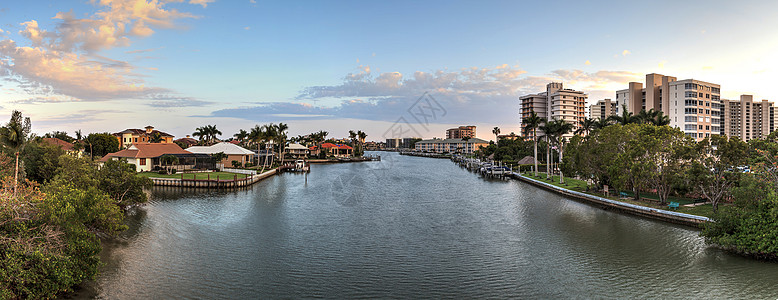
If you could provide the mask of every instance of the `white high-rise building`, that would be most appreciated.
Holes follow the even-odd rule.
[[[585,108],[587,96],[584,92],[564,88],[562,83],[553,82],[546,85],[547,90],[541,93],[528,95],[520,97],[521,105],[521,115],[522,119],[530,116],[533,111],[540,117],[550,120],[564,120],[569,123],[573,124],[573,132],[580,127],[580,123],[585,117]],[[532,137],[532,132],[528,132],[522,123],[522,135],[526,137]],[[573,136],[572,132],[564,136],[569,138]],[[538,135],[543,136],[542,132],[538,131]]]

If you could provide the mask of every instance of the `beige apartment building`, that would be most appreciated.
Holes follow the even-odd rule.
[[[564,120],[569,123],[573,124],[573,131],[564,137],[572,137],[574,131],[580,128],[580,122],[586,117],[585,111],[587,95],[583,92],[564,88],[562,83],[553,82],[546,85],[546,92],[527,95],[520,97],[521,105],[521,115],[522,119],[530,116],[533,111],[540,117],[549,120]],[[522,123],[522,135],[526,137],[532,137],[532,132],[528,131]],[[543,136],[542,132],[538,130],[538,136]]]
[[[721,134],[731,137],[739,137],[741,140],[746,141],[757,138],[764,138],[776,129],[775,110],[773,103],[765,99],[754,103],[752,95],[741,95],[739,100],[734,100],[722,99],[721,116]]]
[[[467,137],[472,138],[476,137],[476,126],[471,125],[469,126],[460,126],[456,128],[446,129],[446,139],[459,139]]]
[[[721,101],[720,96],[720,85],[693,79],[679,80],[675,77],[652,73],[646,75],[646,83],[630,82],[628,89],[616,91],[617,115],[626,105],[627,111],[637,114],[643,109],[661,111],[670,118],[671,126],[679,128],[688,135],[698,140],[721,133],[720,122]]]
[[[602,99],[604,100],[599,100],[594,104],[590,105],[589,114],[589,118],[594,120],[599,119],[604,119],[617,114],[617,106],[618,106],[616,102],[609,99]]]

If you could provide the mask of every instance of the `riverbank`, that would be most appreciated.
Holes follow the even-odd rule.
[[[309,163],[314,164],[319,164],[342,163],[359,162],[374,161],[381,161],[381,156],[364,156],[362,157],[357,157],[346,159],[313,159],[305,160]]]
[[[399,151],[400,155],[413,156],[421,157],[438,158],[449,159],[453,156],[450,155],[434,153],[413,152],[400,152]]]
[[[627,203],[588,194],[567,189],[531,178],[524,176],[519,173],[513,172],[513,177],[521,181],[535,186],[573,199],[579,201],[587,203],[606,209],[612,209],[621,212],[662,221],[693,227],[699,229],[700,224],[711,221],[708,217],[670,211]]]
[[[198,179],[194,177],[190,179],[182,176],[181,178],[171,178],[149,177],[155,186],[176,187],[209,188],[237,188],[249,186],[271,176],[277,174],[277,169],[273,169],[263,173],[254,175],[247,176],[242,174],[234,174],[231,178],[227,176],[228,179],[223,180],[217,176],[212,179],[210,177],[206,179]],[[239,175],[243,176],[242,178],[238,178]]]

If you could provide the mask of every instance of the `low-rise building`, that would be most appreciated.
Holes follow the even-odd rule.
[[[152,142],[155,136],[159,135],[160,139],[159,143],[173,143],[174,136],[167,133],[155,130],[153,126],[148,126],[143,129],[127,129],[123,131],[112,134],[116,137],[120,144],[121,148],[126,148],[135,143],[145,143]]]
[[[304,145],[293,143],[291,143],[284,149],[287,154],[291,155],[296,158],[304,158],[308,156],[309,151],[308,147],[302,146]]]
[[[351,157],[353,154],[353,148],[347,145],[343,144],[323,143],[321,146],[321,150],[326,152],[330,155],[337,157]]]
[[[423,152],[446,153],[458,153],[471,154],[475,151],[479,150],[481,147],[485,147],[489,145],[489,142],[478,138],[466,138],[464,139],[429,139],[416,142],[414,150]]]
[[[198,168],[198,163],[194,161],[190,161],[191,158],[201,158],[200,163],[207,163],[202,159],[207,157],[197,156],[188,151],[183,149],[174,143],[134,143],[125,149],[105,155],[99,162],[105,162],[111,159],[126,159],[127,163],[135,165],[138,172],[151,171],[156,167],[167,167],[159,159],[165,155],[171,155],[176,156],[179,160],[178,167],[182,168]]]
[[[58,138],[43,138],[42,141],[50,145],[58,147],[63,150],[65,151],[65,153],[79,157],[81,156],[83,151],[79,151],[74,149],[74,144],[60,139]]]
[[[212,155],[218,153],[225,153],[227,157],[216,163],[218,163],[228,167],[232,165],[232,161],[236,161],[243,165],[250,162],[255,153],[252,151],[228,142],[223,142],[210,146],[194,146],[187,148],[187,151],[194,153],[198,153]]]

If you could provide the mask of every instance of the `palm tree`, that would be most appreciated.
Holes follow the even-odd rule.
[[[364,156],[364,143],[367,136],[367,134],[361,130],[357,132],[357,136],[359,140],[360,146],[360,151]]]
[[[547,148],[546,152],[547,156],[546,161],[546,178],[549,179],[551,178],[551,168],[550,164],[551,160],[551,152],[550,146],[551,142],[550,140],[555,131],[554,124],[553,122],[544,119],[542,125],[538,126],[538,130],[539,129],[543,131],[546,142]]]
[[[658,111],[654,118],[652,119],[652,123],[657,126],[660,126],[669,125],[671,121],[671,119],[661,111]]]
[[[149,139],[149,142],[154,143],[159,143],[163,141],[163,138],[162,138],[160,133],[159,132],[155,132]]]
[[[595,126],[595,120],[590,118],[584,118],[583,120],[578,122],[580,126],[575,132],[575,134],[588,136],[591,130],[593,130]]]
[[[532,131],[533,140],[534,144],[534,176],[537,177],[538,162],[537,161],[537,146],[538,142],[537,137],[537,128],[545,121],[537,115],[533,110],[530,115],[522,120],[522,124],[523,124],[526,131]]]
[[[193,137],[197,137],[200,142],[202,142],[204,138],[207,138],[208,136],[208,131],[206,127],[198,127],[194,133],[192,135]]]
[[[213,158],[216,163],[219,163],[228,157],[224,152],[218,152],[220,153],[215,153],[211,154],[212,159]],[[224,166],[224,164],[222,164],[222,169]]]
[[[281,163],[282,165],[284,161],[283,148],[285,145],[287,137],[286,132],[289,128],[287,124],[283,123],[279,123],[275,128],[276,130],[276,134],[275,138],[278,143],[279,147],[279,155]]]
[[[169,166],[172,164],[177,164],[180,162],[179,161],[178,157],[168,154],[166,154],[160,157],[160,162],[164,165]],[[168,168],[165,168],[167,173],[169,174],[169,172]]]
[[[240,129],[239,132],[233,135],[240,143],[243,143],[245,139],[249,136],[249,134],[246,130]]]
[[[494,127],[492,131],[493,134],[495,134],[495,143],[499,142],[498,141],[498,137],[500,133],[500,128],[498,127]]]
[[[257,147],[257,165],[259,165],[260,150],[260,146],[267,138],[266,132],[264,130],[264,126],[260,127],[259,125],[255,125],[251,130],[247,137],[249,138],[251,142],[255,143]],[[264,172],[265,161],[263,158],[263,167],[260,173]]]
[[[608,126],[612,125],[612,119],[610,118],[599,118],[595,120],[593,126],[593,130],[596,130],[604,128]]]
[[[217,129],[215,125],[206,125],[205,128],[206,134],[208,138],[208,142],[213,144],[216,139],[217,141],[217,135],[222,135],[222,132]]]
[[[16,160],[15,164],[14,183],[14,198],[17,194],[19,161],[19,154],[24,148],[30,138],[31,122],[29,117],[23,119],[21,111],[13,110],[10,121],[4,127],[0,128],[0,142],[14,151]]]
[[[559,155],[559,166],[560,184],[564,184],[564,179],[561,167],[563,157],[563,153],[565,141],[564,135],[565,135],[571,132],[573,128],[573,124],[567,122],[562,119],[553,121],[554,135],[556,139],[555,143],[558,147]]]
[[[610,120],[622,125],[625,125],[637,122],[638,120],[632,113],[628,111],[626,105],[622,105],[622,115],[614,115],[609,117]]]

